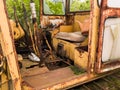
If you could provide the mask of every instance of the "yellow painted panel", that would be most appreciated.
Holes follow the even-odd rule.
[[[76,48],[75,53],[75,58],[74,63],[75,65],[84,69],[87,69],[88,61],[88,52],[81,50],[83,51],[79,50],[79,52]]]
[[[1,85],[1,90],[9,90],[9,87],[7,86],[9,86],[7,82]]]
[[[12,29],[12,34],[13,32],[14,39],[18,39],[24,36],[25,35],[24,31],[18,22],[18,27],[17,27],[15,22],[12,20],[10,20],[10,24]]]
[[[73,32],[73,26],[71,25],[61,25],[60,28],[60,32]]]
[[[56,51],[57,51],[57,47],[59,40],[58,40],[55,38],[53,38],[53,46],[55,50]]]
[[[81,22],[85,22],[83,21],[91,16],[89,15],[75,15],[74,20],[73,28],[74,32],[79,31],[81,31],[81,29],[79,25],[76,21],[77,20]]]
[[[75,44],[64,40],[56,39],[58,38],[53,38],[53,45],[56,51],[57,51],[57,47],[59,43],[64,45],[64,50],[66,53],[66,57],[70,57],[68,58],[74,61],[75,53],[75,51],[74,53],[75,49],[78,45]]]

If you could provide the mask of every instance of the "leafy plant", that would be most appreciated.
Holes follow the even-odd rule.
[[[74,74],[78,75],[84,73],[85,71],[85,70],[81,68],[81,69],[76,66],[70,66],[71,70],[75,73]]]
[[[24,4],[26,9],[28,19],[30,20],[31,18],[31,13],[30,4],[30,0],[6,0],[6,2],[8,13],[10,19],[14,19],[14,12],[13,8],[15,5],[16,9],[16,13],[19,20],[22,25],[24,21],[24,13],[23,9],[22,4]],[[36,7],[36,9],[38,21],[39,23],[39,0],[34,0]]]
[[[44,13],[47,14],[61,15],[64,15],[65,14],[64,9],[65,9],[63,5],[64,5],[64,4],[63,0],[59,0],[55,1],[56,0],[52,1],[54,0],[44,0]]]
[[[74,11],[72,12],[77,11],[86,11],[90,10],[90,0],[70,0],[70,10],[71,12]]]

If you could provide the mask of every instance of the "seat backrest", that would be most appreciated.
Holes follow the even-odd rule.
[[[85,19],[84,22],[81,22],[77,20],[74,22],[77,22],[78,23],[80,28],[81,28],[81,31],[84,35],[84,33],[88,33],[89,31],[90,21],[89,17],[88,19]]]
[[[61,25],[60,28],[60,32],[73,32],[73,25]]]

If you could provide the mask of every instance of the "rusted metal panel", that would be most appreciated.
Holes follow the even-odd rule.
[[[81,68],[85,68],[83,69],[87,70],[88,60],[88,52],[80,49],[75,49],[74,53],[75,51],[75,56],[74,63],[75,65]]]
[[[92,74],[90,75],[89,75],[86,73],[78,75],[75,75],[72,70],[68,67],[65,68],[59,69],[58,70],[50,71],[49,73],[45,73],[40,75],[38,75],[27,77],[24,78],[24,82],[25,84],[23,85],[28,85],[28,87],[29,87],[40,90],[53,90],[60,89],[71,86],[78,83],[84,83],[82,82],[90,80],[94,77],[96,76]]]
[[[4,56],[6,57],[10,72],[13,82],[13,87],[14,85],[15,90],[21,90],[21,84],[20,75],[18,71],[19,71],[18,68],[17,62],[17,58],[15,48],[13,42],[14,42],[13,39],[11,30],[9,21],[7,15],[6,7],[5,7],[6,5],[4,0],[1,0],[0,7],[1,12],[0,15],[0,19],[1,23],[0,21],[1,31],[1,42],[2,48],[4,52]]]
[[[34,90],[34,88],[23,81],[22,84],[22,90]]]
[[[107,72],[109,73],[105,73],[101,75],[98,75],[85,73],[81,75],[75,76],[77,77],[74,77],[69,80],[68,81],[56,84],[56,85],[45,88],[41,89],[44,90],[66,90],[66,88],[69,89],[67,88],[75,87],[75,86],[83,84],[94,80],[105,76],[113,73],[111,72]]]
[[[8,90],[9,87],[9,84],[12,84],[7,82],[9,82],[10,78],[8,76],[7,62],[6,62],[6,58],[3,55],[2,47],[1,47],[1,40],[0,40],[0,90]],[[1,39],[1,36],[0,39]],[[11,85],[12,86],[12,85]]]
[[[100,11],[99,13],[100,10],[98,6],[98,0],[91,0],[91,6],[90,19],[90,23],[89,36],[88,51],[88,71],[89,73],[94,71],[94,67],[96,59],[96,56],[97,52],[96,54],[97,49],[98,37],[98,31],[99,23]]]
[[[100,21],[99,36],[98,52],[97,56],[97,60],[96,69],[98,73],[104,72],[108,71],[113,70],[120,67],[120,63],[119,62],[116,66],[116,64],[110,64],[112,63],[116,63],[114,62],[109,63],[109,65],[107,65],[102,63],[102,57],[101,59],[102,55],[103,43],[104,34],[105,20],[110,17],[120,17],[120,8],[113,8],[107,7],[107,4],[108,0],[102,0],[101,7],[101,9],[100,14],[101,12]]]

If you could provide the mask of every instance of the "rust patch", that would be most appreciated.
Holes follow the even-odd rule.
[[[34,88],[30,85],[24,81],[22,83],[22,88],[25,87],[30,89],[28,90],[34,90]]]
[[[107,63],[103,63],[102,66],[102,68],[108,68],[109,70],[110,67],[114,68],[116,66],[120,65],[120,61],[118,60],[114,61],[112,61]]]
[[[102,67],[103,68],[110,68],[111,67],[112,69],[112,66],[116,66],[120,65],[119,63],[118,65],[115,61],[114,64],[116,65],[111,64],[114,62],[107,64],[103,64],[102,61],[102,57],[101,59],[102,55],[103,42],[104,34],[104,26],[105,20],[109,17],[120,17],[120,9],[118,8],[111,8],[107,7],[107,4],[108,0],[103,0],[101,5],[101,9],[100,13],[101,13],[100,19],[100,23],[99,36],[98,52],[97,57],[97,61],[96,68],[97,72],[101,72]],[[109,70],[111,69],[107,69]]]

